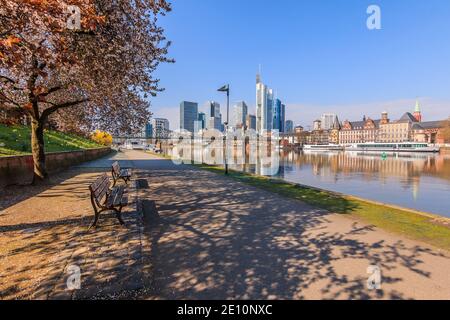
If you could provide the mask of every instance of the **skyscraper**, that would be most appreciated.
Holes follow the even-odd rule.
[[[273,103],[273,129],[275,130],[279,130],[279,132],[285,132],[285,106],[281,101],[280,99],[275,99]]]
[[[197,121],[198,117],[198,103],[185,101],[180,102],[180,129],[182,129],[186,130],[190,132],[194,132],[194,122]]]
[[[292,133],[294,129],[293,122],[292,120],[286,120],[285,125],[285,132],[288,133]]]
[[[274,99],[273,104],[273,123],[272,128],[275,130],[279,130],[280,132],[280,127],[281,109],[281,100],[277,99]]]
[[[199,112],[198,115],[198,120],[197,118],[198,124],[198,128],[196,128],[196,132],[198,131],[206,128],[206,114],[202,112]]]
[[[336,114],[330,113],[323,113],[321,117],[321,129],[324,130],[328,130],[332,129],[334,123],[335,123],[337,116]]]
[[[211,129],[215,129],[221,131],[223,130],[222,121],[222,116],[220,110],[220,104],[214,101],[207,101],[205,105],[207,111],[206,124],[206,128]]]
[[[234,115],[235,117],[234,122],[234,126],[237,128],[241,128],[245,126],[246,124],[246,119],[248,111],[248,107],[244,101],[239,101],[241,102],[236,103],[234,107]]]
[[[281,132],[285,132],[285,104],[281,104],[280,120],[279,123],[280,121],[280,126],[279,131]]]
[[[273,127],[273,90],[269,88],[261,82],[259,73],[256,78],[256,131],[261,132],[264,130],[270,131]]]
[[[145,127],[145,138],[148,139],[152,138],[153,136],[153,127],[152,123],[147,123]]]
[[[248,114],[246,118],[246,125],[247,129],[251,129],[256,130],[256,116],[254,115]]]

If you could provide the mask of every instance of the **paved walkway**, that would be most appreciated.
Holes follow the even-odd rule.
[[[116,296],[155,299],[302,299],[349,299],[382,298],[450,299],[450,253],[377,229],[353,219],[314,208],[298,201],[289,199],[243,184],[213,173],[199,170],[189,166],[176,166],[169,160],[164,160],[138,151],[128,151],[114,156],[82,165],[57,175],[49,186],[9,188],[3,192],[0,202],[0,298],[72,298]],[[134,200],[124,216],[129,228],[119,228],[113,216],[100,218],[101,227],[97,230],[85,230],[93,215],[86,186],[102,172],[108,171],[111,163],[117,158],[123,166],[134,167],[134,178],[142,188],[131,193],[136,194],[146,211],[151,200],[155,203],[160,218],[151,217],[150,224],[144,227],[137,209],[141,207]],[[82,273],[82,289],[74,292],[65,290],[70,264],[80,265]],[[382,273],[382,290],[369,291],[366,287],[368,265],[379,265]]]
[[[140,155],[138,160],[133,161],[138,178],[147,178],[150,187],[140,198],[156,201],[160,219],[155,221],[150,234],[155,293],[157,298],[178,299],[363,299],[371,298],[392,299],[450,299],[450,257],[448,253],[408,239],[382,231],[353,219],[314,208],[298,201],[281,197],[275,194],[242,184],[211,172],[201,171],[189,166],[175,166],[171,161]],[[371,291],[367,289],[367,268],[370,264],[380,266],[382,274],[382,289]]]

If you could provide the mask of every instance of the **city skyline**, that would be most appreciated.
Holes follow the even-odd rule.
[[[367,15],[366,10],[371,1],[347,1],[343,3],[301,1],[288,1],[282,6],[275,6],[270,10],[265,10],[254,1],[223,3],[192,0],[174,3],[172,13],[162,21],[173,44],[168,52],[178,62],[173,65],[163,65],[156,73],[166,91],[153,98],[151,110],[155,115],[168,118],[173,125],[172,129],[177,127],[178,119],[171,117],[179,102],[186,99],[197,101],[216,100],[222,105],[221,113],[225,114],[226,99],[215,90],[224,83],[231,83],[230,104],[240,100],[246,100],[250,113],[255,114],[254,87],[254,76],[261,63],[264,80],[282,96],[286,106],[286,119],[292,119],[296,125],[306,126],[323,113],[337,113],[343,120],[360,118],[361,105],[375,116],[383,109],[396,116],[401,116],[403,110],[413,108],[416,98],[420,100],[429,120],[445,118],[449,115],[450,103],[450,93],[448,89],[448,77],[450,65],[442,62],[450,60],[450,45],[444,40],[450,38],[450,23],[445,14],[450,7],[450,3],[436,0],[424,3],[407,1],[376,1],[382,12],[382,29],[373,31],[367,29],[366,24]],[[269,21],[274,15],[285,17],[275,26],[261,30],[255,27],[260,19]],[[280,46],[262,46],[268,39],[274,39]],[[203,43],[208,43],[213,50],[200,50]],[[233,25],[226,19],[228,13],[235,17]],[[240,10],[236,11],[231,8],[238,5]],[[185,20],[193,21],[186,26]],[[310,108],[317,112],[312,115]]]
[[[245,0],[72,1],[0,0],[0,279],[0,300],[146,300],[167,316],[178,318],[278,318],[303,311],[303,301],[450,300],[450,216],[448,196],[450,189],[450,0],[413,1],[409,0]]]
[[[394,118],[399,118],[407,111],[412,113],[418,100],[420,103],[424,118],[424,121],[434,121],[446,119],[450,116],[450,104],[448,104],[449,108],[449,113],[442,113],[440,110],[447,107],[447,102],[436,100],[429,98],[422,98],[399,99],[391,101],[346,105],[332,105],[324,108],[325,112],[317,111],[321,109],[319,105],[309,104],[285,104],[286,112],[285,120],[292,120],[294,126],[301,126],[305,128],[312,126],[314,121],[320,119],[323,114],[330,113],[337,114],[340,124],[345,120],[353,121],[362,120],[363,116],[377,118],[381,112],[386,111]],[[154,112],[152,117],[168,119],[170,124],[170,130],[180,129],[179,111],[180,107],[178,102],[178,106],[156,113]],[[256,107],[247,101],[241,100],[229,102],[232,107],[238,103],[244,101],[248,108],[248,114],[256,115]],[[198,113],[207,113],[202,104],[199,102]],[[226,114],[226,101],[225,108],[221,102],[220,104],[221,115]],[[234,108],[230,108],[230,119],[234,120]],[[335,110],[341,110],[340,112]]]

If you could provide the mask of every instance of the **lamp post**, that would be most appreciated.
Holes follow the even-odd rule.
[[[227,96],[227,116],[225,126],[225,155],[224,159],[225,169],[225,174],[228,174],[227,154],[227,146],[226,139],[228,130],[229,118],[229,84],[227,84],[218,89],[219,92],[226,92]]]

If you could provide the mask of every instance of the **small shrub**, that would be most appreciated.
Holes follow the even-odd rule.
[[[103,131],[97,130],[93,132],[91,136],[91,139],[95,142],[102,145],[109,146],[112,144],[112,138],[111,134],[108,133]]]

